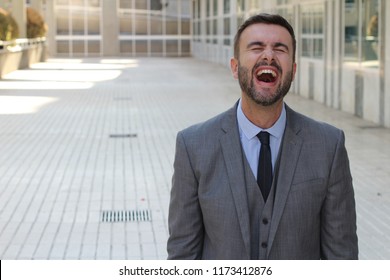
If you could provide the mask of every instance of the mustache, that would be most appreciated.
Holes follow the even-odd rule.
[[[252,74],[254,74],[255,70],[260,67],[263,66],[271,66],[275,67],[278,71],[280,73],[282,73],[282,69],[281,66],[274,61],[273,61],[269,64],[263,61],[259,61],[261,62],[256,63],[253,68],[252,70]]]

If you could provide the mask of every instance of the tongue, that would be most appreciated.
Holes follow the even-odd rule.
[[[267,83],[271,83],[275,81],[275,79],[272,75],[272,74],[265,73],[263,74],[259,77],[257,77],[259,81]]]

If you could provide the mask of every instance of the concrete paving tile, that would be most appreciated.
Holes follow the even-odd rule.
[[[32,97],[43,95],[53,102],[40,104],[34,113],[13,115],[0,114],[0,125],[3,135],[0,140],[0,258],[5,259],[166,259],[167,219],[176,135],[178,131],[192,124],[203,121],[233,106],[239,97],[239,86],[226,67],[190,58],[171,59],[163,58],[137,58],[138,68],[123,68],[120,64],[121,78],[92,83],[92,88],[40,90],[27,90],[22,86],[30,80],[27,70],[19,70],[21,88],[3,91],[0,95]],[[354,183],[357,206],[360,259],[390,259],[390,196],[388,167],[390,163],[390,130],[381,128],[366,129],[371,123],[290,93],[285,100],[293,108],[318,120],[328,122],[344,130]],[[138,210],[149,209],[152,213],[150,222],[130,222],[114,224],[101,221],[102,210]],[[45,67],[45,73],[56,71],[50,59],[44,64],[36,64],[34,68]],[[88,58],[82,62],[98,66],[100,59]],[[66,73],[62,72],[62,80],[66,82]],[[157,75],[162,72],[176,75]],[[152,83],[149,79],[150,75],[155,76]],[[109,137],[114,134],[125,137]],[[0,82],[13,81],[6,78]],[[206,72],[214,75],[200,75]]]

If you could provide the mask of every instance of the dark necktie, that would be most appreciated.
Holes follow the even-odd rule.
[[[270,133],[262,131],[257,135],[261,143],[261,147],[260,151],[258,168],[257,181],[263,196],[265,202],[267,199],[271,188],[272,182],[272,169],[271,152],[269,142]]]

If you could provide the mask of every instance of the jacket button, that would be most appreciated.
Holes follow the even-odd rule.
[[[265,248],[263,249],[267,248],[268,244],[266,242],[262,242],[264,243],[261,243],[262,248]]]
[[[267,225],[268,223],[268,219],[266,218],[265,217],[262,221],[264,225]]]

